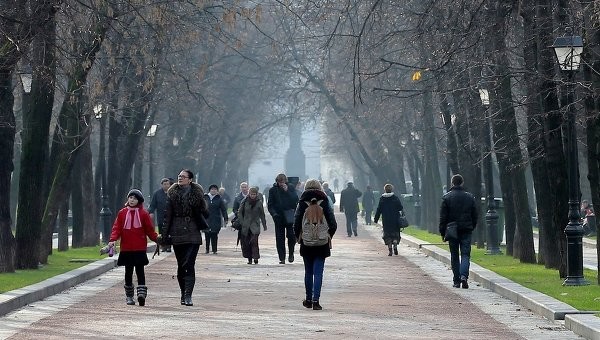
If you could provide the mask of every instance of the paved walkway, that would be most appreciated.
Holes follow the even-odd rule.
[[[327,260],[321,302],[324,309],[320,311],[307,310],[300,304],[304,296],[302,259],[298,256],[293,264],[279,265],[274,244],[273,227],[269,219],[269,230],[260,237],[262,259],[258,265],[247,265],[235,243],[235,233],[229,230],[221,231],[219,254],[199,255],[196,269],[198,280],[194,294],[194,307],[179,305],[179,290],[174,276],[176,264],[173,254],[163,254],[146,267],[149,296],[145,307],[124,305],[123,268],[117,268],[64,292],[17,310],[0,318],[0,338],[21,339],[43,338],[48,339],[83,338],[111,339],[123,337],[140,339],[169,337],[178,338],[304,338],[311,337],[333,339],[364,338],[389,339],[395,338],[422,339],[438,338],[465,339],[483,338],[490,339],[575,339],[580,338],[564,328],[561,322],[547,320],[474,283],[469,290],[451,288],[451,271],[443,264],[410,247],[400,245],[400,256],[387,257],[387,249],[381,242],[379,230],[373,226],[359,226],[359,238],[346,238],[343,214],[336,214],[341,229],[333,241],[333,256]]]

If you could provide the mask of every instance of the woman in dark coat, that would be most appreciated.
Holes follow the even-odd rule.
[[[192,294],[195,283],[195,264],[199,247],[202,243],[201,230],[207,228],[205,219],[208,215],[207,205],[203,197],[203,188],[198,184],[192,182],[194,175],[190,170],[185,169],[180,172],[176,183],[170,187],[167,193],[167,205],[165,213],[165,238],[171,240],[177,261],[177,277],[181,292],[181,305],[193,306]]]
[[[383,237],[384,242],[388,247],[389,252],[388,256],[392,256],[392,250],[395,255],[398,255],[397,245],[400,241],[401,237],[400,232],[400,227],[398,221],[401,212],[403,208],[400,198],[393,193],[394,188],[392,184],[386,184],[384,187],[384,192],[380,198],[378,206],[375,215],[374,222],[377,223],[381,215],[382,218],[383,230]]]
[[[306,181],[305,190],[302,194],[297,206],[295,213],[294,230],[295,235],[300,244],[300,254],[304,259],[305,273],[304,280],[305,284],[306,298],[303,302],[303,306],[315,310],[321,310],[322,308],[319,303],[325,259],[331,255],[331,242],[320,246],[306,246],[301,238],[302,228],[304,213],[308,206],[307,202],[316,199],[323,209],[323,213],[328,226],[328,232],[331,240],[336,231],[337,225],[333,210],[329,204],[328,197],[322,189],[320,182],[315,179],[310,179]]]
[[[209,228],[205,231],[206,247],[206,254],[208,254],[212,245],[212,253],[217,254],[217,249],[218,235],[223,225],[227,225],[228,219],[225,202],[218,192],[219,188],[216,184],[211,184],[209,187],[209,192],[203,195],[208,207],[209,215],[207,221]]]

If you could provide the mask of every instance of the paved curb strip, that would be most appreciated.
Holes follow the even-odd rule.
[[[102,274],[116,267],[116,259],[112,258],[106,258],[48,279],[38,283],[4,293],[0,295],[0,316],[4,315],[17,309],[55,294],[59,293],[76,285],[84,282]]]
[[[0,317],[22,307],[59,293],[98,276],[110,270],[114,269],[117,265],[117,258],[113,257],[107,257],[107,258],[96,261],[84,266],[37,283],[25,287],[0,294]],[[155,244],[149,245],[147,252],[151,254],[155,251]]]
[[[551,297],[520,285],[474,263],[471,263],[470,270],[470,278],[480,283],[482,287],[486,288],[550,320],[565,320],[565,327],[577,334],[586,338],[591,339],[600,340],[600,318],[593,315],[593,312],[582,312],[567,304]],[[433,245],[425,244],[420,240],[405,234],[402,234],[402,242],[419,249],[426,254],[431,257],[450,266],[450,252]]]
[[[574,314],[570,315],[565,315],[565,327],[571,330],[575,333],[588,339],[596,340],[600,340],[600,318],[593,315],[587,314]]]

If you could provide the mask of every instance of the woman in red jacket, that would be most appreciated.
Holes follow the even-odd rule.
[[[147,236],[153,241],[157,240],[157,234],[150,216],[143,206],[144,199],[141,191],[137,189],[133,189],[128,192],[126,206],[118,212],[117,217],[113,225],[109,243],[109,247],[113,247],[116,240],[121,239],[120,250],[117,264],[120,266],[125,266],[125,283],[126,301],[127,305],[135,305],[134,299],[133,270],[135,269],[138,282],[137,293],[137,299],[140,306],[144,306],[147,293],[147,287],[145,284],[145,279],[144,266],[149,263],[146,253],[147,251]]]

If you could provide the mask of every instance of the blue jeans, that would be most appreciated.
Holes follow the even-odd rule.
[[[461,279],[464,276],[467,280],[469,276],[470,260],[471,244],[472,232],[463,232],[459,231],[458,235],[459,239],[457,240],[449,240],[449,246],[451,257],[451,265],[453,273],[453,281],[455,284],[460,283]],[[460,252],[460,259],[459,256],[459,250]]]
[[[322,284],[324,267],[325,259],[324,257],[303,257],[305,269],[305,278],[304,276],[306,295],[306,300],[311,301],[319,301]]]

